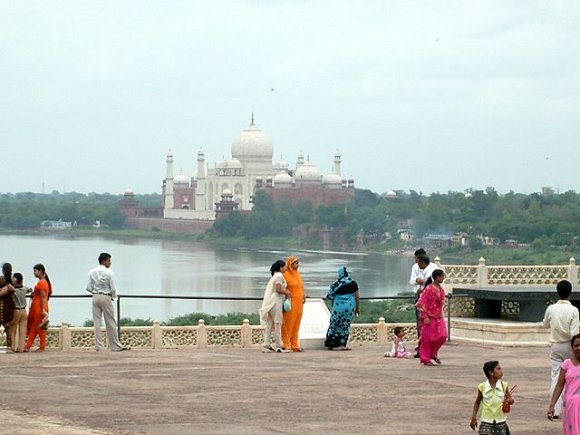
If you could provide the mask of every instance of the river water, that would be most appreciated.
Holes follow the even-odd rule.
[[[285,259],[290,255],[298,255],[301,259],[301,270],[307,294],[314,297],[324,296],[329,285],[336,277],[336,270],[341,265],[347,265],[352,277],[360,284],[361,296],[371,297],[390,296],[412,289],[408,283],[409,273],[413,261],[412,257],[370,253],[298,250],[294,251],[236,248],[216,248],[204,242],[155,240],[132,238],[117,239],[94,237],[76,237],[65,234],[45,235],[0,235],[0,262],[11,262],[15,271],[23,273],[26,285],[33,287],[36,281],[32,273],[33,264],[43,263],[52,282],[54,294],[71,295],[84,295],[88,270],[98,264],[97,257],[100,252],[110,252],[119,295],[156,295],[242,297],[262,297],[269,275],[269,267],[276,259]],[[229,301],[150,299],[122,299],[122,317],[164,320],[192,312],[219,314],[230,312],[255,312],[262,303],[258,301]],[[92,319],[90,299],[67,299],[53,298],[50,305],[51,323],[56,325],[65,322],[74,325],[82,325],[85,320]]]

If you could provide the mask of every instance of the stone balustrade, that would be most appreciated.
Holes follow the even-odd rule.
[[[578,270],[575,259],[571,257],[568,265],[558,265],[552,266],[542,265],[538,266],[522,265],[509,265],[487,266],[485,258],[479,258],[479,265],[442,265],[439,256],[434,260],[445,273],[445,287],[447,292],[451,293],[455,287],[485,288],[501,287],[505,288],[510,286],[519,287],[546,287],[554,289],[554,300],[546,301],[546,305],[556,301],[555,286],[560,280],[567,279],[575,286],[580,285]],[[475,305],[473,298],[454,298],[452,312],[454,317],[474,317]],[[516,316],[519,311],[519,303],[512,301],[502,301],[502,317],[510,318]]]
[[[140,327],[121,327],[121,339],[124,344],[134,349],[170,349],[186,347],[206,348],[211,347],[238,347],[247,348],[261,345],[263,340],[264,326],[250,325],[248,320],[244,320],[243,324],[239,326],[206,326],[204,320],[200,319],[197,326],[163,326],[156,320],[152,326]],[[351,330],[351,343],[362,345],[374,345],[387,346],[392,340],[395,326],[403,326],[407,334],[406,338],[410,341],[417,341],[417,332],[415,324],[389,324],[381,317],[377,324],[353,324]],[[63,350],[86,350],[94,348],[94,327],[72,327],[64,322],[60,327],[49,328],[47,336],[47,344],[48,348]],[[106,333],[102,334],[106,342]]]
[[[480,258],[478,265],[443,265],[438,256],[434,261],[445,271],[446,277],[445,284],[447,288],[461,286],[474,286],[485,288],[496,286],[555,286],[559,280],[567,279],[575,285],[580,285],[578,270],[575,259],[570,257],[568,265],[561,265],[551,266],[509,265],[487,266],[484,257]]]

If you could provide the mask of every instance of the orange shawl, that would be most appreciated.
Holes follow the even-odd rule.
[[[283,275],[287,283],[287,288],[291,293],[293,298],[296,297],[304,297],[304,288],[302,279],[301,275],[299,271],[292,268],[291,263],[300,259],[296,256],[292,256],[287,259],[286,265],[286,271]]]

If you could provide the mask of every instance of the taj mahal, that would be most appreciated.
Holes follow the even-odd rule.
[[[341,156],[339,152],[335,152],[331,172],[325,175],[307,158],[300,153],[297,157],[295,168],[291,168],[288,162],[281,160],[273,162],[274,146],[263,132],[255,126],[253,114],[250,125],[234,138],[231,147],[231,159],[218,161],[212,169],[206,162],[204,152],[201,148],[197,154],[197,176],[189,176],[182,172],[174,174],[174,163],[173,154],[169,152],[166,158],[166,172],[162,187],[164,219],[215,220],[221,212],[228,212],[236,210],[247,211],[252,210],[252,197],[259,190],[264,190],[270,194],[275,203],[284,199],[294,202],[307,199],[314,205],[327,204],[347,201],[354,193],[354,180],[341,177]]]

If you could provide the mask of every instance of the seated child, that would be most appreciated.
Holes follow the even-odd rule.
[[[404,339],[405,332],[403,327],[394,327],[394,334],[395,334],[392,346],[391,351],[384,354],[385,357],[400,358],[410,358],[413,356],[406,349],[406,343]]]

